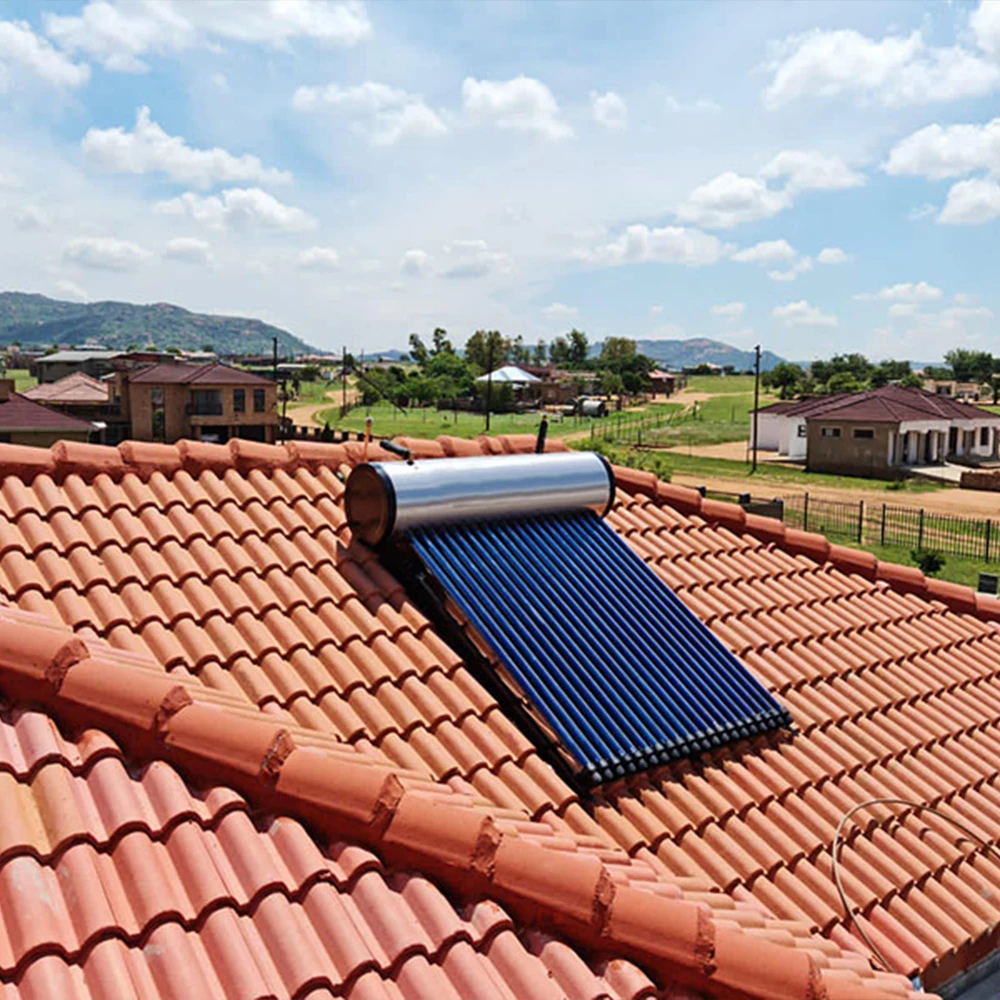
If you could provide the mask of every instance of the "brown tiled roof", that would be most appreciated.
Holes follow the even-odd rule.
[[[891,384],[880,388],[858,393],[843,393],[797,402],[780,402],[760,409],[759,413],[770,413],[814,419],[875,422],[893,422],[931,420],[1000,420],[999,414],[918,388],[906,388]]]
[[[6,401],[0,402],[0,432],[52,431],[53,432],[90,430],[92,426],[89,422],[47,407],[30,399],[19,393],[12,393]]]
[[[272,380],[251,372],[220,363],[212,362],[200,365],[193,365],[165,362],[134,370],[127,376],[131,383],[172,384],[239,385],[248,384],[273,384]]]
[[[387,871],[420,870],[459,902],[492,899],[520,930],[543,926],[563,937],[562,954],[587,958],[587,975],[609,982],[611,969],[632,970],[607,987],[608,996],[649,996],[648,975],[666,994],[819,999],[908,996],[907,974],[939,984],[993,950],[1000,935],[1000,869],[989,853],[929,814],[906,808],[870,807],[847,830],[841,861],[845,890],[893,972],[875,972],[867,947],[844,912],[831,879],[830,848],[837,821],[853,806],[878,795],[927,802],[997,844],[1000,639],[1000,602],[896,566],[629,470],[617,470],[618,499],[608,521],[794,715],[795,731],[738,743],[721,754],[649,772],[583,800],[558,777],[367,548],[351,540],[342,509],[342,475],[361,458],[363,446],[301,442],[279,447],[234,440],[229,446],[125,444],[116,449],[64,443],[47,450],[0,446],[0,596],[50,623],[47,641],[25,627],[0,630],[0,686],[16,706],[31,701],[64,726],[94,726],[115,738],[132,767],[162,759],[188,780],[231,788],[254,808],[308,823],[315,836],[374,851]],[[401,441],[420,458],[532,449],[533,435],[493,439]],[[32,932],[42,942],[14,967],[25,975],[38,955],[59,955],[78,971],[90,945],[74,952],[55,918],[44,917]],[[370,935],[359,954],[394,981],[395,997],[420,995]],[[413,944],[413,925],[391,906],[378,914],[383,929],[438,965],[446,952]],[[159,882],[148,881],[144,898],[153,925],[178,909]],[[186,943],[217,954],[207,927],[181,910]],[[515,997],[536,995],[510,978],[535,955],[504,964],[505,988]],[[83,869],[66,873],[79,901],[99,891]],[[313,973],[340,954],[333,940],[321,938]],[[132,946],[145,940],[122,925],[99,933]],[[292,934],[284,946],[265,942],[259,953],[302,955]],[[249,890],[273,877],[248,861]],[[345,906],[363,906],[358,886],[347,881]],[[36,854],[21,829],[8,835],[22,852]],[[594,995],[580,988],[553,974],[568,996]],[[4,906],[4,852],[0,846],[0,906]],[[84,829],[110,823],[86,813]],[[197,867],[180,868],[196,884]]]
[[[34,401],[55,404],[100,405],[106,404],[109,399],[109,388],[108,383],[92,377],[80,370],[54,382],[40,384],[25,391],[22,395]]]

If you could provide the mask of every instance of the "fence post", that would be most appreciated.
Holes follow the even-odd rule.
[[[591,422],[590,435],[591,444],[595,443],[594,442],[595,436],[595,425]]]
[[[986,521],[985,530],[985,544],[984,561],[988,563],[990,559],[991,523],[989,517]]]
[[[924,520],[924,509],[920,507],[919,513],[918,540],[917,550],[921,551],[923,548]]]
[[[858,525],[857,538],[857,543],[862,545],[863,535],[864,507],[864,500],[859,501]]]
[[[804,494],[803,505],[803,531],[808,531],[808,519],[809,497],[808,491]]]

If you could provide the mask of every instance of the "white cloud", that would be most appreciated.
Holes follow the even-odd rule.
[[[954,306],[943,310],[938,314],[945,318],[957,320],[966,319],[992,319],[994,314],[991,309],[985,306]]]
[[[237,182],[288,183],[293,179],[289,172],[264,167],[259,158],[248,154],[236,156],[221,148],[197,149],[190,147],[183,138],[167,134],[161,126],[151,120],[150,108],[143,106],[138,109],[133,132],[117,126],[107,129],[89,128],[81,143],[81,149],[90,162],[107,171],[134,174],[163,173],[172,180],[204,189],[219,183]]]
[[[591,104],[593,115],[598,124],[609,128],[622,129],[627,127],[628,111],[625,101],[615,91],[609,91],[602,95],[591,91]]]
[[[510,270],[510,260],[506,254],[490,250],[485,240],[457,240],[445,245],[443,249],[449,260],[441,273],[444,278],[461,279],[483,278],[498,272],[502,273]]]
[[[212,256],[210,250],[210,244],[204,240],[192,237],[178,237],[170,240],[166,243],[163,256],[168,258],[186,262],[204,265],[210,263]]]
[[[548,319],[554,321],[568,321],[577,317],[579,312],[578,308],[557,302],[545,307],[541,310],[542,314]]]
[[[783,320],[786,326],[790,327],[801,326],[824,327],[836,327],[838,322],[836,317],[828,314],[824,314],[819,307],[815,307],[803,300],[775,307],[772,312],[772,316],[776,319]]]
[[[295,39],[303,38],[346,48],[370,37],[373,31],[362,3],[332,3],[327,0],[244,0],[238,4],[220,0],[198,0],[192,3],[175,0],[152,0],[148,2],[92,0],[76,15],[42,14],[45,31],[64,50],[82,52],[102,63],[107,69],[120,72],[145,72],[149,68],[140,56],[174,52],[219,39],[284,48]]]
[[[737,318],[743,315],[746,310],[746,305],[741,300],[728,303],[711,306],[710,312],[714,315],[727,318]]]
[[[432,137],[445,134],[448,129],[441,117],[425,103],[420,96],[378,82],[369,81],[347,88],[332,83],[324,87],[299,87],[293,95],[292,107],[299,112],[312,112],[328,109],[356,117],[355,129],[368,136],[373,145],[388,146],[405,137]]]
[[[0,172],[0,190],[9,189],[18,189],[21,185],[20,179],[15,175],[11,173],[6,173]]]
[[[550,140],[566,139],[574,135],[571,127],[561,120],[558,103],[549,88],[541,81],[522,75],[507,81],[477,80],[471,77],[464,80],[462,88],[463,105],[470,118],[481,123],[491,123],[499,128],[534,132]]]
[[[327,271],[337,269],[340,264],[340,255],[334,248],[315,246],[301,252],[297,259],[297,266],[300,270]]]
[[[941,289],[924,281],[916,282],[898,283],[890,286],[886,286],[874,293],[863,293],[853,296],[857,301],[867,301],[876,300],[896,302],[925,303],[940,300],[944,294]]]
[[[149,252],[133,242],[103,237],[94,238],[90,237],[71,240],[63,248],[63,258],[80,266],[95,269],[122,271],[133,271],[152,256]]]
[[[791,205],[791,200],[785,193],[770,190],[762,180],[752,177],[742,176],[730,171],[722,174],[710,181],[694,189],[678,207],[675,214],[680,221],[710,228],[731,228],[742,223],[755,221],[773,216]]]
[[[912,222],[918,221],[936,215],[938,211],[937,205],[927,202],[914,207],[907,215],[907,219]]]
[[[918,304],[911,302],[896,302],[889,306],[887,313],[889,317],[894,318],[913,316],[918,312]]]
[[[732,260],[743,263],[770,264],[794,260],[797,256],[797,251],[784,239],[769,241],[763,241],[732,254]]]
[[[990,222],[1000,217],[1000,185],[996,181],[985,179],[968,179],[955,183],[950,189],[944,206],[936,221],[943,224],[977,225]]]
[[[414,277],[425,276],[431,273],[433,269],[433,259],[428,253],[420,249],[409,249],[403,255],[400,262],[400,272]]]
[[[817,262],[823,265],[838,265],[850,262],[853,258],[841,248],[837,247],[830,247],[822,249],[816,258]]]
[[[955,177],[979,170],[990,170],[1000,175],[1000,117],[982,125],[962,124],[943,127],[937,124],[928,125],[900,141],[891,151],[884,168],[891,175],[921,176],[933,180]]]
[[[663,306],[659,305],[655,305],[650,308],[649,312],[651,317],[658,317],[663,315],[665,310]]]
[[[0,20],[0,94],[9,89],[23,74],[57,88],[77,88],[86,84],[90,77],[90,66],[75,64],[66,54],[55,49],[48,40],[35,34],[27,22]]]
[[[790,267],[784,270],[772,270],[768,272],[768,277],[774,281],[788,282],[796,280],[802,274],[813,270],[814,263],[811,257],[806,256],[798,260]]]
[[[290,232],[312,229],[316,226],[315,220],[303,210],[283,203],[259,188],[231,188],[222,191],[219,195],[203,196],[188,192],[169,200],[159,202],[154,205],[154,210],[164,214],[188,216],[198,222],[215,228],[234,227],[253,227]]]
[[[55,284],[55,295],[59,298],[68,300],[84,302],[89,300],[89,295],[83,288],[74,282],[69,280],[58,280]]]
[[[37,205],[28,204],[23,206],[16,211],[13,216],[14,226],[23,231],[39,231],[51,228],[52,222],[49,213]]]
[[[816,151],[804,151],[786,150],[777,154],[760,172],[760,176],[766,179],[786,178],[785,190],[790,196],[807,191],[828,191],[848,189],[864,185],[865,176],[853,170],[839,157],[823,154]]]
[[[628,227],[616,241],[588,250],[579,250],[574,253],[575,258],[586,262],[614,266],[635,263],[653,262],[697,267],[715,264],[729,252],[730,248],[713,235],[691,228],[671,226],[651,229],[642,224],[635,224]]]
[[[873,103],[891,107],[946,101],[964,97],[982,96],[991,92],[1000,80],[1000,68],[961,46],[946,48],[928,47],[919,31],[906,36],[888,36],[878,42],[853,29],[815,30],[788,38],[772,47],[771,59],[766,68],[774,74],[764,93],[765,106],[774,109],[804,97],[854,96],[861,104]]]
[[[686,103],[669,94],[665,99],[664,106],[667,112],[677,114],[713,114],[722,112],[721,106],[713,100],[701,98]]]
[[[977,44],[981,49],[996,58],[1000,58],[1000,6],[993,0],[982,0],[978,8],[970,17],[970,26]]]

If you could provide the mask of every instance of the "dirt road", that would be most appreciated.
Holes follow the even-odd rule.
[[[287,415],[295,425],[304,427],[321,426],[320,421],[316,418],[319,413],[330,408],[332,403],[341,403],[343,396],[342,389],[329,390],[325,395],[332,402],[299,404],[287,407]],[[360,394],[356,389],[348,388],[347,397],[349,403],[355,402]]]
[[[733,493],[749,492],[756,497],[779,497],[800,496],[806,492],[815,497],[846,502],[857,502],[863,499],[867,503],[899,507],[922,508],[930,512],[970,517],[1000,517],[1000,493],[954,489],[946,489],[917,493],[849,488],[826,487],[819,485],[798,486],[765,479],[743,478],[723,478],[675,473],[671,480],[678,484],[692,487],[704,485],[710,489]]]

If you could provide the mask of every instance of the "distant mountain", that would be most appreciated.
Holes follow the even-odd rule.
[[[315,349],[289,332],[255,319],[197,313],[166,303],[143,305],[112,301],[81,303],[63,301],[36,294],[3,291],[0,295],[0,345],[18,341],[24,346],[80,345],[86,342],[97,343],[111,349],[125,349],[132,344],[143,347],[153,343],[158,349],[176,348],[195,351],[209,345],[218,354],[269,354],[272,349],[272,338],[277,337],[280,354],[317,353]]]
[[[637,351],[675,370],[705,363],[723,366],[732,365],[739,371],[752,369],[754,365],[754,352],[743,350],[721,342],[704,338],[693,338],[684,340],[636,340]],[[761,357],[761,371],[771,370],[785,359],[769,351],[763,351]]]

